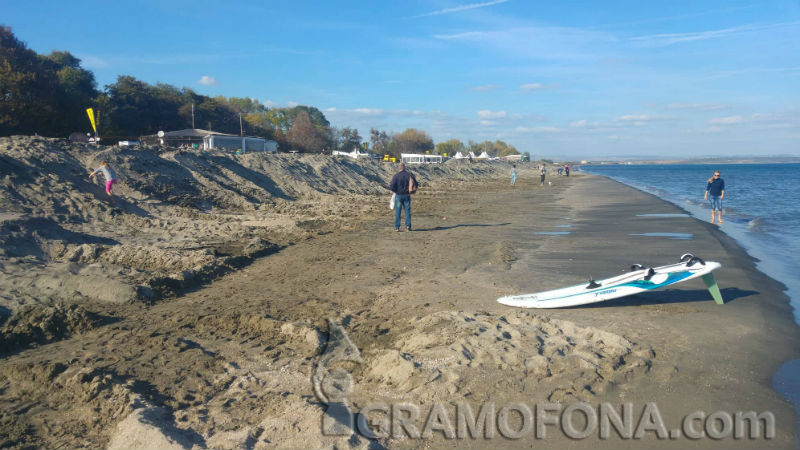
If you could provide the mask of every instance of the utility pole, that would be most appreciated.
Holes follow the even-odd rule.
[[[240,128],[240,136],[244,136],[243,135],[242,116],[240,112],[239,114]]]
[[[192,101],[191,105],[192,123],[192,129],[195,129],[195,119],[194,108],[194,104]]]

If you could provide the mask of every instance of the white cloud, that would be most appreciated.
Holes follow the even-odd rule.
[[[491,126],[496,125],[496,122],[488,120],[481,120],[480,123],[483,126]]]
[[[505,118],[507,115],[506,111],[503,110],[499,111],[482,110],[477,112],[478,118],[485,119],[490,119]]]
[[[717,133],[723,131],[723,128],[718,126],[711,126],[706,128],[698,130],[702,133]]]
[[[633,37],[630,40],[635,43],[647,47],[658,47],[669,46],[674,44],[718,38],[745,33],[800,25],[799,21],[759,25],[753,24],[716,30],[711,30],[695,32],[658,34]]]
[[[607,139],[614,141],[626,140],[630,139],[630,136],[620,135],[611,135],[607,136]]]
[[[569,125],[572,127],[578,128],[582,128],[587,126],[587,121],[585,120],[581,120],[579,121],[573,122]]]
[[[528,91],[537,90],[541,90],[546,88],[546,86],[540,83],[531,83],[527,84],[520,85],[520,89]]]
[[[499,86],[492,84],[487,84],[489,85],[477,86],[470,88],[471,91],[479,92],[486,91],[490,91],[495,90],[499,88]]]
[[[479,8],[490,6],[507,2],[508,0],[495,0],[487,2],[471,4],[450,8],[443,9],[419,15],[412,17],[415,18],[446,14]]]
[[[295,101],[290,101],[288,102],[287,103],[287,107],[292,108],[300,105],[300,103]]]
[[[687,110],[708,111],[719,110],[728,108],[728,106],[722,104],[704,103],[671,103],[666,106],[666,109],[671,110]]]
[[[334,107],[330,107],[326,109],[325,108],[325,112],[336,112],[337,110],[338,109]]]
[[[557,133],[563,131],[562,129],[555,127],[549,126],[527,127],[520,126],[514,130],[520,133]]]
[[[620,40],[614,35],[610,33],[587,29],[566,27],[529,26],[504,28],[490,31],[477,30],[446,34],[435,34],[432,38],[455,44],[473,45],[484,47],[491,51],[514,56],[520,58],[530,58],[546,60],[597,60],[598,54],[614,48],[609,46],[616,43]]]
[[[263,105],[268,108],[275,108],[279,106],[278,103],[274,102],[270,100],[267,100],[262,102]]]
[[[741,123],[745,120],[741,116],[735,115],[737,116],[730,116],[726,117],[716,118],[709,120],[709,124],[720,124],[724,125]]]
[[[196,82],[199,84],[207,86],[217,85],[218,81],[214,78],[206,75],[204,75]]]
[[[652,118],[647,115],[624,115],[614,119],[615,121],[622,122],[631,122],[633,121],[638,122],[650,120]]]
[[[385,112],[381,109],[365,108],[357,108],[353,110],[354,112],[359,114],[373,116],[381,115]]]

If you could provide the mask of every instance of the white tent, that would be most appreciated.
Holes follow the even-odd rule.
[[[490,157],[487,152],[484,151],[476,158],[481,159],[489,159]]]
[[[455,159],[462,159],[464,158],[463,154],[459,151],[452,157]]]

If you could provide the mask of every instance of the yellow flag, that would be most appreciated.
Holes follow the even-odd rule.
[[[88,115],[91,122],[91,124],[95,133],[95,135],[97,134],[97,130],[96,128],[94,112],[92,108],[88,108],[86,111]]]

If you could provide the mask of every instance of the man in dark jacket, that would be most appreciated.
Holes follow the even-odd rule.
[[[395,230],[400,232],[400,224],[401,206],[405,211],[405,223],[407,231],[411,231],[411,196],[410,188],[413,184],[415,190],[417,182],[413,174],[405,170],[405,164],[401,161],[398,166],[398,171],[391,180],[390,189],[395,195],[395,205],[394,209],[395,215]]]

